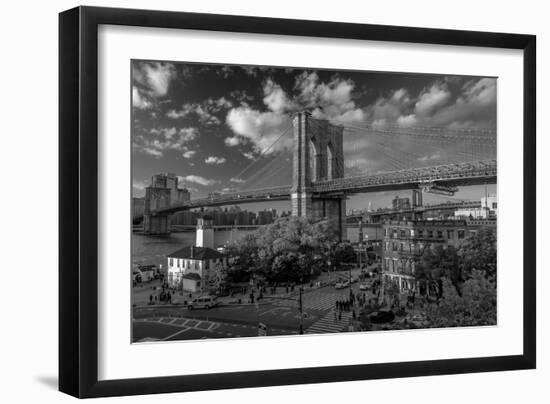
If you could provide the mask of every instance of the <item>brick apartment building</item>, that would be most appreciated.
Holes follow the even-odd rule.
[[[466,220],[446,219],[444,220],[421,220],[399,221],[386,221],[383,226],[384,236],[382,247],[382,264],[384,280],[390,280],[396,282],[400,291],[409,291],[416,290],[415,271],[416,262],[422,255],[425,249],[438,245],[451,245],[457,248],[469,237],[483,227],[496,227],[496,219],[486,219]]]

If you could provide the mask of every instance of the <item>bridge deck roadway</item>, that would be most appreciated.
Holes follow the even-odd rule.
[[[424,183],[435,183],[448,186],[460,186],[496,183],[497,171],[496,160],[460,163],[365,175],[361,176],[319,181],[312,185],[312,192],[320,196],[328,196],[332,194],[351,194],[415,188]],[[272,200],[286,200],[291,198],[291,185],[271,188],[243,191],[220,195],[188,201],[182,204],[150,212],[154,214],[170,214],[184,210],[205,207],[260,202]]]

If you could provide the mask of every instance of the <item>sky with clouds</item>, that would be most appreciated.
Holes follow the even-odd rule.
[[[152,174],[162,172],[172,172],[180,176],[180,182],[191,191],[193,197],[203,196],[210,192],[234,188],[247,177],[239,176],[254,161],[259,164],[292,149],[292,139],[288,130],[292,112],[308,109],[314,117],[353,127],[368,126],[382,130],[434,127],[466,134],[467,129],[496,128],[496,107],[497,79],[482,77],[422,74],[344,71],[203,64],[132,60],[132,160],[133,196],[142,196]],[[344,141],[345,156],[369,169],[382,169],[388,160],[369,143],[369,138],[363,131],[349,133],[350,142]],[[420,162],[442,158],[439,151],[422,154],[416,143],[407,139],[400,146]],[[290,184],[290,165],[285,166],[279,177],[287,176]],[[465,190],[462,197],[478,196],[479,191]],[[399,138],[389,139],[394,149]],[[379,205],[388,197],[381,193]]]

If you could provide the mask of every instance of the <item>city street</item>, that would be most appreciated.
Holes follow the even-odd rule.
[[[258,322],[267,325],[267,335],[290,335],[299,333],[301,320],[304,333],[322,333],[346,331],[352,316],[351,312],[342,312],[340,318],[335,312],[336,302],[347,300],[349,296],[349,288],[337,289],[332,286],[306,290],[302,296],[303,314],[301,316],[298,303],[298,292],[294,292],[284,297],[274,296],[265,298],[258,304],[226,305],[209,309],[200,309],[190,310],[185,307],[170,306],[162,307],[134,307],[133,341],[180,340],[203,338],[225,338],[251,336],[258,336]],[[351,286],[354,294],[361,293],[358,289],[358,282]]]

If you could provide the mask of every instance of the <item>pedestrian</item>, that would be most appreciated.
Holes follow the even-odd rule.
[[[334,310],[334,322],[336,322],[337,318],[337,312],[338,311]]]
[[[340,310],[338,313],[338,320],[341,321],[342,317],[342,313]]]

